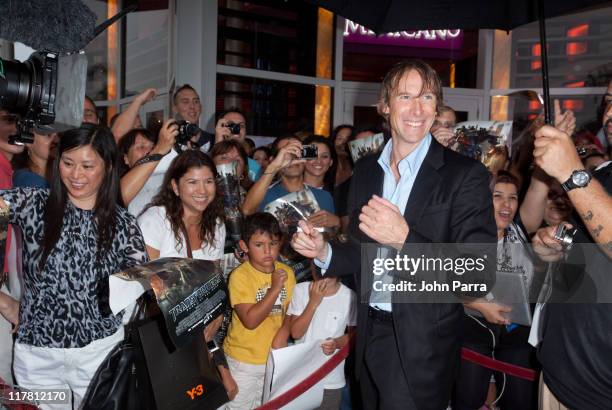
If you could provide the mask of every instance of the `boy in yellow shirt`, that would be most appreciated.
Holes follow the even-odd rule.
[[[248,254],[248,261],[242,264],[231,273],[229,279],[229,290],[230,302],[233,309],[231,324],[223,345],[230,371],[239,387],[239,391],[233,401],[227,403],[226,408],[243,410],[256,408],[261,404],[266,363],[273,338],[282,325],[296,282],[293,270],[288,266],[277,261],[282,239],[282,234],[276,218],[268,213],[256,213],[246,218],[242,232],[241,249]]]

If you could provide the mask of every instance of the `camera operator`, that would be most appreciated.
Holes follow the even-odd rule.
[[[215,144],[221,141],[229,139],[234,139],[241,143],[246,151],[248,147],[245,142],[246,134],[246,119],[244,114],[239,108],[230,108],[230,109],[215,113]],[[248,161],[249,177],[252,181],[256,181],[261,175],[262,170],[257,161],[249,157]]]
[[[176,89],[173,98],[172,112],[177,120],[184,120],[199,127],[199,124],[202,108],[199,95],[193,87],[188,84],[184,84]],[[191,141],[201,150],[206,153],[210,151],[215,140],[215,136],[201,129],[200,128],[198,133],[192,136]]]
[[[82,123],[89,123],[97,125],[100,121],[99,120],[97,108],[92,98],[86,95],[85,94],[84,103]]]
[[[7,225],[6,230],[6,246],[0,249],[0,305],[0,377],[6,381],[11,381],[12,353],[13,342],[11,334],[11,323],[16,323],[19,310],[17,301],[12,297],[16,296],[16,277],[11,276],[10,281],[7,281],[9,272],[14,274],[16,269],[8,269],[15,267],[8,261],[15,261],[16,245],[12,225]],[[13,171],[10,161],[13,156],[23,152],[24,146],[9,144],[9,137],[17,132],[17,125],[18,116],[0,107],[0,189],[7,189],[12,187],[12,179]]]
[[[612,305],[604,303],[547,303],[544,308],[538,357],[543,366],[540,394],[540,409],[581,408],[608,408],[612,400],[612,362],[608,359],[612,348]],[[595,252],[586,261],[585,272],[605,275],[610,272],[610,260],[612,256],[612,163],[603,164],[591,175],[585,170],[572,141],[566,133],[550,126],[545,126],[536,132],[534,156],[537,165],[562,184],[579,216],[576,223],[578,230],[577,238],[584,237],[580,242],[600,244],[600,252]],[[534,250],[544,261],[558,261],[563,255],[563,245],[555,238],[556,226],[539,229],[533,239]],[[594,284],[599,293],[608,287],[609,279],[604,283]],[[605,267],[604,272],[597,272]]]

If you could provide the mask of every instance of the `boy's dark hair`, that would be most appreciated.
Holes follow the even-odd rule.
[[[261,146],[254,149],[253,154],[258,151],[261,151],[265,153],[268,158],[270,158],[272,154],[272,153],[269,147],[265,146]]]
[[[272,237],[282,238],[282,233],[278,221],[272,214],[265,212],[258,212],[248,216],[244,219],[241,236],[242,240],[247,244],[253,235],[259,232],[267,233]]]

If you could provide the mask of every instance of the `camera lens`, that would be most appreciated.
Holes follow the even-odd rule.
[[[2,60],[2,64],[4,69],[4,79],[0,78],[0,106],[6,107],[10,107],[11,111],[22,113],[26,111],[31,105],[34,99],[34,92],[31,88],[34,68],[32,64]]]

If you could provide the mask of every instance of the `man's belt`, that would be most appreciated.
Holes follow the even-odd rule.
[[[392,312],[375,308],[369,305],[368,310],[368,316],[373,319],[380,322],[391,323],[393,323],[393,317]]]

